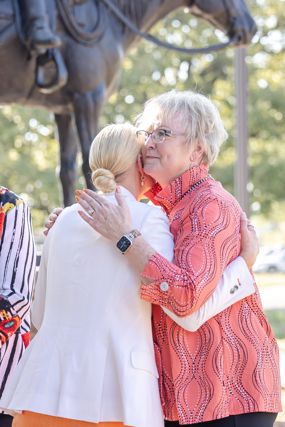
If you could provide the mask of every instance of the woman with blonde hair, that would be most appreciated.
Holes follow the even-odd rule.
[[[132,125],[108,125],[96,137],[91,147],[90,163],[94,185],[103,193],[106,200],[115,203],[114,190],[119,183],[122,196],[129,209],[131,228],[117,248],[83,221],[78,214],[80,206],[76,204],[64,210],[49,233],[44,246],[32,313],[32,320],[38,332],[10,382],[0,403],[1,407],[17,412],[13,427],[82,427],[101,426],[163,427],[163,417],[159,394],[157,369],[154,354],[151,323],[151,305],[139,297],[140,280],[137,272],[121,254],[142,233],[149,243],[166,258],[171,260],[173,255],[173,242],[166,216],[162,210],[137,201],[145,186],[145,178],[137,162],[145,139],[136,136],[136,130]],[[254,286],[244,261],[240,258],[229,267],[219,285],[215,296],[207,301],[201,310],[184,320],[184,327],[194,330],[217,311],[254,292]],[[228,293],[229,284],[238,283],[239,278],[241,285],[235,294]],[[241,264],[244,276],[240,270]]]

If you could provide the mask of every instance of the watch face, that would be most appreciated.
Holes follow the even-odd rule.
[[[120,240],[117,243],[117,248],[123,253],[125,253],[129,247],[130,247],[132,242],[125,236],[122,236]]]

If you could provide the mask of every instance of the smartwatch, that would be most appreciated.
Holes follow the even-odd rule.
[[[140,236],[142,234],[137,230],[132,230],[131,232],[122,236],[117,243],[116,246],[123,255],[126,253],[133,243],[133,242],[135,238]]]

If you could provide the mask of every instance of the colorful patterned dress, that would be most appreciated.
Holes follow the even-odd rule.
[[[17,195],[3,187],[0,187],[0,397],[1,397],[8,378],[18,363],[25,349],[29,342],[30,322],[30,306],[34,279],[36,254],[30,214],[28,207]]]

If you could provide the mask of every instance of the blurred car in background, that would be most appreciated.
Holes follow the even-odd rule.
[[[285,272],[285,246],[277,246],[275,247],[267,247],[261,248],[260,252],[255,263],[252,270],[256,273],[269,272]]]

